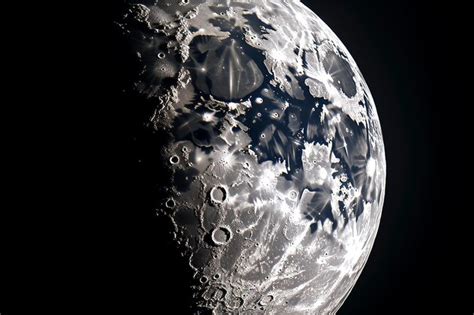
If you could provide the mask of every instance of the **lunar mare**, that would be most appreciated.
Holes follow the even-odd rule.
[[[354,60],[335,34],[311,11],[297,0],[209,0],[157,1],[129,1],[128,9],[117,23],[135,53],[136,73],[125,93],[154,106],[147,125],[163,139],[161,162],[167,172],[165,182],[156,198],[160,200],[159,215],[172,223],[172,236],[194,275],[191,314],[334,314],[352,289],[367,260],[375,239],[381,215],[384,196],[386,168],[383,138],[373,98]]]

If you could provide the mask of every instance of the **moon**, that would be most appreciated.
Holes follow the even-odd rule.
[[[171,223],[170,234],[193,276],[191,314],[331,314],[336,312],[350,292],[369,257],[381,218],[385,187],[386,169],[383,136],[373,97],[357,65],[341,41],[319,17],[297,0],[185,0],[179,1],[161,0],[157,1],[131,1],[117,24],[135,57],[129,63],[134,70],[124,91],[137,107],[150,103],[154,110],[143,122],[149,131],[158,135],[161,155],[155,162],[163,167],[165,173],[153,175],[164,181],[156,195],[158,217]]]

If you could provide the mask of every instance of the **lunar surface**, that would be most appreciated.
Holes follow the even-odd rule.
[[[191,314],[334,314],[350,292],[368,259],[380,221],[384,196],[386,168],[381,128],[372,96],[356,64],[343,44],[320,18],[297,0],[157,0],[151,1],[131,1],[116,24],[133,53],[133,72],[124,93],[153,106],[153,111],[147,118],[147,127],[160,137],[161,157],[158,161],[166,172],[157,175],[164,182],[156,196],[160,206],[156,214],[172,223],[171,235],[193,275]]]

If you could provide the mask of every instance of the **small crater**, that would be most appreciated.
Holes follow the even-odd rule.
[[[221,186],[215,186],[217,187],[213,187],[210,192],[210,197],[212,202],[220,204],[224,202],[227,197],[227,192],[225,188]]]
[[[263,104],[263,99],[261,97],[257,97],[255,100],[255,103],[259,105]]]
[[[213,279],[216,280],[218,280],[220,278],[220,274],[219,273],[215,273],[217,274],[213,275]]]
[[[202,276],[199,281],[200,281],[200,283],[204,284],[208,282],[209,280],[206,276]]]
[[[166,207],[170,209],[172,209],[176,206],[176,202],[171,198],[167,200],[165,204]]]
[[[166,56],[164,52],[159,52],[157,55],[158,58],[160,59],[164,59]]]
[[[172,157],[171,155],[169,162],[170,160],[170,163],[174,165],[175,164],[179,163],[180,160],[178,156],[177,155],[173,155]]]
[[[232,232],[229,227],[224,226],[220,226],[212,231],[211,238],[214,244],[218,246],[227,244],[231,239],[232,237]]]
[[[289,193],[289,199],[293,201],[297,199],[298,195],[297,191],[293,190],[292,189]]]

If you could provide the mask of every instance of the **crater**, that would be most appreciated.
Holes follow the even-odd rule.
[[[174,208],[176,206],[176,202],[171,198],[167,200],[165,204],[166,207],[170,209]]]
[[[212,241],[215,245],[220,246],[229,243],[232,237],[232,232],[229,227],[224,226],[220,226],[213,230],[211,236]]]
[[[176,155],[172,155],[174,156],[171,156],[169,160],[171,164],[174,164],[172,165],[179,163],[180,160],[178,156]]]
[[[213,187],[210,192],[210,197],[212,202],[220,204],[224,202],[226,200],[227,196],[227,192],[225,188],[221,186],[215,186],[217,187]]]
[[[295,201],[296,200],[298,196],[298,192],[294,190],[291,190],[288,195],[289,199],[293,201]]]

